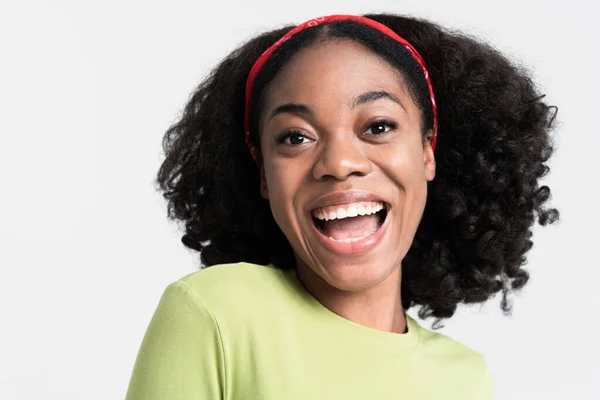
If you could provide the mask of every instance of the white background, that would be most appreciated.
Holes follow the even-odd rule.
[[[175,121],[190,93],[212,66],[239,44],[257,32],[327,14],[384,11],[414,14],[478,35],[532,68],[550,103],[558,105],[561,124],[556,132],[556,152],[546,183],[552,187],[553,203],[562,212],[562,221],[556,226],[535,230],[535,245],[529,256],[530,284],[516,297],[513,317],[503,317],[496,300],[483,307],[463,308],[442,331],[486,355],[496,383],[498,399],[599,399],[600,351],[598,335],[599,283],[597,182],[600,135],[598,131],[599,53],[598,3],[584,0],[559,1],[373,0],[358,2],[325,0],[303,1],[161,1],[25,1],[1,2],[0,13],[0,399],[123,399],[134,361],[147,325],[166,284],[196,269],[198,256],[182,247],[178,227],[167,220],[164,203],[152,184],[162,158],[160,143],[164,131]]]

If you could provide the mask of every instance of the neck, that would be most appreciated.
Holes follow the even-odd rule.
[[[374,329],[396,333],[406,333],[407,325],[401,299],[401,268],[399,267],[393,270],[386,279],[375,286],[359,291],[347,291],[336,288],[325,281],[306,265],[298,265],[297,270],[298,279],[308,292],[329,310],[355,323]]]

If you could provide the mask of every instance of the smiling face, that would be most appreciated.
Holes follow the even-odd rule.
[[[409,249],[424,209],[427,192],[427,181],[433,179],[435,171],[433,152],[428,141],[423,141],[420,110],[411,98],[399,72],[386,62],[358,43],[347,39],[316,43],[298,52],[267,87],[260,121],[261,149],[263,158],[261,192],[269,201],[274,218],[293,248],[296,256],[298,273],[326,283],[332,288],[347,291],[362,291],[399,278],[401,261]]]

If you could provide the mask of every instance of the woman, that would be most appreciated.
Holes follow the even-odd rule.
[[[326,16],[260,35],[231,53],[196,90],[178,123],[169,129],[164,140],[166,158],[157,177],[169,205],[169,217],[185,221],[184,245],[199,251],[205,268],[168,286],[141,345],[127,399],[493,399],[493,385],[483,356],[441,334],[426,331],[404,311],[419,305],[421,317],[450,318],[459,303],[480,303],[502,291],[504,311],[510,310],[505,295],[527,283],[528,273],[522,269],[535,220],[543,225],[556,221],[558,212],[544,207],[551,191],[538,185],[552,151],[549,134],[553,120],[552,108],[543,103],[529,76],[490,47],[426,21],[392,15]]]

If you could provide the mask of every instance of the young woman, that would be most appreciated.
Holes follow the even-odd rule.
[[[166,157],[157,177],[169,205],[169,217],[185,222],[184,245],[199,251],[205,268],[170,285],[164,293],[142,343],[129,388],[127,399],[410,399],[493,399],[493,385],[483,356],[441,334],[424,329],[404,311],[418,305],[420,317],[451,318],[459,303],[479,303],[502,291],[502,306],[507,312],[506,294],[525,285],[529,276],[522,268],[531,245],[531,228],[536,221],[543,225],[556,221],[558,211],[544,207],[551,190],[538,184],[552,151],[549,135],[555,110],[545,104],[530,77],[495,50],[468,37],[423,20],[392,15],[326,16],[257,36],[230,54],[197,89],[180,119],[163,138]]]

